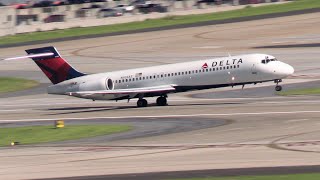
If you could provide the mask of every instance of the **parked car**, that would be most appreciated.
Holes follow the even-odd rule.
[[[122,16],[123,14],[124,13],[120,11],[120,10],[108,8],[104,8],[104,9],[99,10],[97,14],[97,17],[100,18],[107,17],[111,17]]]
[[[59,14],[55,14],[57,15],[50,15],[42,21],[46,22],[44,23],[59,22],[64,22],[65,20],[65,15]]]
[[[53,6],[53,1],[45,0],[44,1],[40,1],[33,4],[32,7],[48,7]]]
[[[79,4],[88,3],[91,1],[89,0],[67,0],[67,4]]]
[[[106,0],[90,0],[90,2],[106,2]]]
[[[132,12],[135,8],[135,6],[131,5],[124,4],[120,4],[116,6],[112,9],[116,9],[122,11],[123,13],[127,13]]]
[[[194,4],[197,6],[200,4],[205,3],[203,4],[211,5],[215,4],[218,5],[222,4],[222,0],[199,0]]]
[[[133,1],[128,5],[137,7],[140,6],[145,6],[149,4],[151,4],[153,3],[149,0],[135,0]]]
[[[68,4],[67,3],[67,2],[63,0],[55,0],[57,1],[53,1],[52,5],[55,6],[59,6]]]
[[[141,6],[137,6],[137,9],[142,13],[148,13],[157,12],[161,13],[166,12],[168,11],[168,7],[164,6],[160,5],[162,4],[150,3],[152,4],[149,4]]]
[[[91,5],[91,6],[84,8],[80,8],[83,9],[96,9],[103,8],[102,5],[94,4]]]
[[[25,9],[30,7],[28,6],[30,5],[21,3],[19,4],[15,4],[12,6],[16,9]]]

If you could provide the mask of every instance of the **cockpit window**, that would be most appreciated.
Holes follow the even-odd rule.
[[[261,61],[262,64],[267,64],[272,61],[279,61],[275,58],[273,58],[271,59],[267,58]]]

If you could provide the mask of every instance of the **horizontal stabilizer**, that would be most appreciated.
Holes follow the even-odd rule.
[[[50,53],[46,53],[32,54],[24,56],[14,57],[9,58],[1,59],[1,61],[16,60],[20,59],[35,58],[49,57],[54,55],[54,53],[52,53],[48,52]]]

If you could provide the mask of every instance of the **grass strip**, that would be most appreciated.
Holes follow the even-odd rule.
[[[197,178],[193,178],[175,179],[176,180],[319,180],[320,178],[320,173],[308,173],[306,174],[297,174],[279,175],[271,175],[253,176],[237,176],[219,177],[215,177]]]
[[[170,16],[163,18],[157,19],[147,20],[140,22],[135,22],[119,24],[99,26],[94,27],[78,28],[73,28],[61,30],[48,31],[44,32],[38,32],[22,34],[0,37],[0,45],[11,44],[15,44],[19,43],[63,38],[72,37],[79,37],[87,35],[94,35],[110,33],[137,30],[151,28],[163,27],[175,25],[186,24],[190,24],[198,22],[202,22],[216,20],[222,20],[235,18],[252,16],[285,12],[308,9],[316,8],[320,8],[320,0],[295,0],[295,1],[283,4],[275,4],[257,7],[248,7],[243,9],[221,12],[204,14],[196,15],[174,16]]]
[[[100,125],[67,125],[63,128],[54,128],[54,125],[50,126],[32,126],[20,127],[4,128],[0,128],[0,146],[5,146],[10,145],[11,142],[18,142],[22,144],[30,144],[52,142],[79,139],[111,134],[115,133],[124,132],[132,129],[131,126],[125,125],[104,125],[98,124]]]
[[[5,77],[0,77],[0,93],[4,93],[17,91],[27,89],[34,87],[38,85],[38,82],[32,80],[28,80],[19,78]]]
[[[305,89],[298,89],[285,91],[279,92],[277,92],[277,95],[287,96],[294,95],[320,95],[320,88],[309,88]]]

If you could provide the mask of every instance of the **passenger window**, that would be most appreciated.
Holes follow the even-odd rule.
[[[215,71],[215,68],[213,68],[213,71]]]
[[[229,69],[229,66],[225,67],[228,69]]]
[[[264,64],[267,62],[264,60],[260,61]]]
[[[222,67],[220,67],[220,70],[222,70]]]
[[[238,68],[241,66],[237,65]]]

